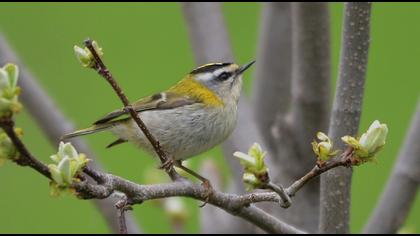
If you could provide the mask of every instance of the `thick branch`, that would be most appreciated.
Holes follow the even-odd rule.
[[[31,74],[21,62],[8,43],[4,36],[0,34],[0,64],[2,65],[11,62],[18,64],[20,70],[19,85],[22,89],[22,93],[20,97],[24,106],[35,120],[54,147],[59,142],[61,136],[74,130],[74,125],[68,120],[64,116],[52,100],[38,83],[36,78]],[[109,228],[115,233],[119,233],[119,229],[113,199],[99,200],[92,201],[105,218]],[[97,169],[102,169],[96,160],[95,156],[86,143],[79,138],[74,138],[71,143],[81,152],[86,154],[89,158],[93,160],[90,165]],[[126,215],[128,233],[139,233],[141,232],[132,215]]]
[[[343,150],[343,145],[339,138],[345,135],[350,135],[355,136],[357,133],[361,114],[365,80],[370,39],[370,15],[371,3],[362,2],[364,3],[346,3],[344,13],[344,26],[342,34],[341,53],[339,73],[339,77],[330,121],[329,132],[329,136],[339,149]],[[332,170],[321,177],[321,197],[320,222],[319,229],[320,233],[349,233],[350,203],[350,195],[352,170],[339,167]]]
[[[81,197],[93,197],[104,198],[109,196],[114,190],[125,193],[131,200],[133,204],[137,203],[141,203],[148,200],[170,197],[181,196],[188,197],[203,201],[206,201],[206,190],[203,186],[186,181],[179,181],[165,184],[147,185],[140,185],[109,174],[102,174],[105,184],[100,186],[91,184],[84,182],[74,186],[78,192],[89,194]],[[291,227],[269,215],[263,211],[249,206],[252,203],[264,201],[279,202],[280,200],[277,194],[271,192],[251,193],[242,195],[230,194],[214,191],[207,202],[222,209],[233,215],[239,216],[271,233],[304,233],[292,227]]]
[[[187,2],[182,4],[183,12],[188,27],[190,40],[195,57],[196,64],[200,65],[211,62],[233,62],[233,55],[229,41],[228,33],[224,22],[224,18],[221,11],[221,3],[207,3],[201,2],[199,3]]]
[[[274,128],[274,132],[276,140],[276,158],[278,168],[274,176],[275,182],[289,183],[300,176],[313,166],[313,158],[307,158],[313,155],[310,143],[317,131],[327,130],[330,89],[330,53],[329,16],[328,3],[291,3],[291,53],[290,57],[292,69],[290,109],[287,115],[279,116],[276,121]],[[302,225],[307,231],[316,231],[318,227],[319,209],[319,178],[306,186],[302,194],[296,197],[293,207],[286,211],[277,212],[276,215],[293,225]]]
[[[312,154],[312,148],[309,144],[313,139],[317,131],[326,130],[328,126],[329,110],[330,84],[330,75],[331,71],[330,64],[330,21],[328,3],[292,3],[292,38],[293,42],[292,59],[293,63],[292,80],[291,121],[295,142],[299,154],[298,165],[301,170],[302,165],[306,167],[312,166],[313,160],[306,158]]]
[[[75,189],[80,193],[82,198],[105,198],[111,195],[115,191],[124,192],[130,200],[132,204],[141,203],[148,200],[170,197],[181,196],[188,197],[203,201],[207,200],[206,190],[203,186],[186,181],[178,181],[164,184],[148,185],[140,185],[113,175],[107,174],[96,173],[96,175],[100,175],[104,183],[101,185],[95,185],[84,182],[74,185]],[[271,233],[304,233],[274,218],[263,211],[253,207],[248,207],[252,203],[266,201],[279,202],[280,198],[276,193],[268,192],[243,194],[245,195],[228,194],[214,191],[208,200],[208,203],[220,208],[235,216],[239,216],[250,222]]]
[[[413,118],[403,147],[400,153],[396,164],[379,202],[375,209],[364,230],[364,233],[375,234],[393,234],[397,232],[403,224],[415,199],[416,194],[420,183],[420,147],[419,143],[420,137],[420,100],[417,106],[417,110]]]
[[[283,117],[289,108],[290,96],[291,70],[291,50],[292,46],[291,33],[291,4],[284,2],[272,2],[270,3],[263,3],[262,16],[260,27],[260,33],[258,45],[257,60],[253,92],[253,105],[257,125],[261,132],[262,137],[270,150],[276,151],[276,145],[272,136],[272,129],[277,117]]]

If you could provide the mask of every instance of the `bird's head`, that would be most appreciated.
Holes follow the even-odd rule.
[[[224,103],[233,101],[236,102],[238,101],[241,91],[242,83],[242,74],[256,62],[253,61],[249,63],[242,66],[238,65],[234,63],[212,63],[203,65],[197,68],[190,72],[188,77],[209,90],[207,91],[212,93],[222,100]]]

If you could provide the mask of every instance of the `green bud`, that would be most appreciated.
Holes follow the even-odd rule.
[[[92,54],[88,48],[87,47],[83,48],[80,47],[76,45],[73,48],[77,59],[78,59],[82,66],[92,68],[95,64],[94,58]],[[94,42],[93,40],[92,45],[93,47],[97,53],[99,57],[102,57],[103,55],[102,47],[101,49],[95,40]]]
[[[18,96],[20,93],[20,89],[17,85],[18,76],[19,72],[17,66],[9,63],[4,66],[5,67],[0,68],[0,117],[9,116],[13,115],[14,113],[18,113],[22,107],[18,100]]]
[[[19,157],[19,153],[10,139],[5,132],[0,132],[0,165],[1,165],[7,160],[17,160]],[[19,128],[15,128],[15,131],[20,138],[22,135],[22,130]]]
[[[73,47],[77,59],[78,59],[82,66],[87,67],[92,67],[94,62],[93,59],[92,55],[88,49],[86,48],[80,48],[79,46],[75,45],[74,48]]]
[[[362,134],[362,135],[359,141],[363,149],[364,148],[369,154],[369,156],[372,156],[376,154],[385,144],[386,139],[388,132],[388,128],[386,124],[382,124],[377,120],[375,120],[371,125],[366,133]]]
[[[3,91],[10,86],[9,78],[9,74],[8,73],[4,68],[0,68],[0,91]]]
[[[328,160],[332,157],[336,155],[338,151],[333,149],[333,144],[329,137],[325,134],[322,132],[317,132],[317,138],[322,142],[316,143],[318,142],[314,141],[311,143],[314,153],[316,154],[319,161],[324,162]]]
[[[233,155],[239,159],[242,166],[243,166],[245,171],[243,175],[243,182],[245,183],[247,190],[250,190],[258,188],[263,188],[269,181],[268,173],[268,169],[265,164],[264,160],[266,153],[262,149],[260,145],[256,143],[254,143],[249,150],[247,154],[240,152],[235,152]]]
[[[63,182],[63,186],[64,184],[66,186],[71,184],[73,179],[71,167],[70,161],[71,162],[70,158],[66,157],[62,159],[58,165],[58,170],[61,174]]]
[[[93,41],[92,44],[93,47],[97,53],[99,57],[102,57],[104,53],[103,54],[103,49],[100,47],[99,46],[96,41]]]
[[[53,180],[56,184],[56,185],[60,186],[64,186],[65,185],[64,181],[62,177],[62,175],[57,165],[53,164],[49,164],[48,167],[49,170],[51,174],[51,176]]]
[[[358,139],[350,136],[346,136],[342,137],[343,142],[347,144],[352,147],[356,156],[364,161],[370,161],[375,155],[385,145],[386,139],[388,132],[388,128],[386,124],[381,124],[379,121],[375,120],[370,126],[368,130]]]
[[[14,64],[8,63],[3,67],[6,72],[8,73],[9,79],[9,86],[13,88],[16,88],[17,84],[18,77],[19,73],[18,67]]]
[[[245,169],[249,169],[254,168],[257,166],[256,159],[253,157],[247,154],[240,152],[235,152],[233,155],[238,158],[239,158],[240,162]]]
[[[73,183],[75,179],[77,174],[79,174],[86,165],[88,160],[84,154],[79,154],[75,148],[70,143],[66,143],[60,142],[58,152],[50,157],[54,163],[49,165],[48,166],[52,179],[53,183],[51,185],[52,189],[51,194],[56,196],[58,191],[64,190],[68,187]]]
[[[253,173],[245,172],[242,179],[245,185],[246,191],[249,191],[263,187],[263,184]]]
[[[268,172],[268,169],[265,164],[264,159],[266,152],[263,152],[261,147],[258,143],[254,143],[250,148],[247,154],[240,152],[235,152],[233,155],[237,157],[240,161],[244,168],[246,172],[254,173],[257,175],[263,174]]]

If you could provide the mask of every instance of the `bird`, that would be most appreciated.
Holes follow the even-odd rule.
[[[225,62],[209,63],[195,68],[176,84],[165,91],[140,99],[130,105],[137,113],[147,128],[159,143],[172,164],[185,170],[182,161],[189,159],[212,148],[226,140],[235,128],[238,116],[238,102],[241,94],[243,73],[254,64],[255,60],[241,66],[231,62]],[[106,146],[109,148],[127,142],[133,143],[140,148],[151,154],[156,155],[154,148],[125,109],[121,108],[113,111],[94,122],[92,126],[85,129],[78,130],[63,136],[62,140],[104,131],[109,131],[117,136],[117,140]],[[186,171],[195,176],[211,188],[211,184],[207,179],[192,171]]]

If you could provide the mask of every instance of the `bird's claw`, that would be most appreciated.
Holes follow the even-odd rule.
[[[167,160],[159,166],[159,169],[162,169],[166,171],[167,172],[168,172],[173,168],[174,164],[174,163],[173,159],[169,159]]]
[[[204,180],[206,181],[203,181],[201,185],[205,188],[205,193],[204,200],[203,204],[198,207],[202,208],[203,207],[208,203],[210,198],[213,193],[213,191],[214,191],[212,186],[209,180]]]

